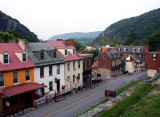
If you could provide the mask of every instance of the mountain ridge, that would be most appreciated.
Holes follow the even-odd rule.
[[[29,36],[34,39],[32,40],[36,42],[39,41],[37,37],[37,35],[30,31],[27,27],[22,24],[16,19],[12,18],[11,16],[7,15],[0,10],[0,30],[1,32],[5,32],[9,30],[14,30],[19,33],[20,33],[24,36]]]
[[[124,19],[118,21],[112,24],[108,27],[97,37],[96,38],[93,42],[95,43],[99,43],[101,38],[106,37],[110,38],[112,40],[125,40],[130,33],[135,32],[137,37],[137,40],[141,40],[147,36],[160,30],[160,8],[145,13],[138,16]]]
[[[71,38],[77,39],[86,38],[95,38],[103,31],[96,31],[92,32],[80,32],[66,33],[58,35],[53,36],[47,40],[49,40],[63,39],[65,40]]]

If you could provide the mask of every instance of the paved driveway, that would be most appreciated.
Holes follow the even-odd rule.
[[[56,103],[51,105],[49,105],[40,109],[38,109],[29,113],[23,115],[20,117],[74,117],[87,109],[93,105],[97,103],[101,100],[104,99],[104,91],[105,89],[112,90],[117,90],[130,82],[147,74],[145,73],[147,72],[142,72],[132,75],[119,78],[111,78],[110,82],[103,84],[102,85],[95,88],[89,90],[80,94],[73,96],[67,99]]]

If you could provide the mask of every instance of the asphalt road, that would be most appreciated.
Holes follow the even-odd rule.
[[[93,105],[94,105],[100,101],[101,100],[105,98],[104,94],[104,90],[106,89],[111,90],[117,90],[130,82],[147,74],[145,73],[147,72],[142,72],[132,75],[120,78],[111,78],[110,82],[103,84],[95,88],[89,90],[80,94],[73,96],[67,99],[56,103],[36,110],[26,114],[25,114],[20,117],[74,117],[82,112],[86,110]]]

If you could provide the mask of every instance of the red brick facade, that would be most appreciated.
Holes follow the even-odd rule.
[[[160,52],[149,52],[147,58],[147,69],[151,69],[156,70],[160,68]],[[153,58],[153,54],[157,55],[156,56],[156,59]]]

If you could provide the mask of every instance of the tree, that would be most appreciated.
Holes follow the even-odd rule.
[[[24,36],[20,33],[17,32],[13,30],[9,30],[6,32],[0,32],[0,43],[7,43],[11,40],[25,39],[26,39],[30,42],[34,41],[33,40],[33,38],[29,36]]]
[[[92,50],[87,52],[89,54],[93,54],[93,61],[98,55],[99,50],[97,49],[94,50],[93,48]]]
[[[100,45],[110,45],[111,41],[112,42],[110,38],[106,37],[102,37],[100,41]]]
[[[158,47],[159,49],[160,47],[160,29],[159,31],[150,35],[142,40],[143,45],[144,44],[148,44],[149,46],[149,51],[156,51]]]
[[[130,32],[132,33],[128,34],[128,36],[126,40],[124,41],[124,45],[128,45],[133,44],[136,40],[137,37],[135,32]]]
[[[85,49],[85,46],[76,41],[75,40],[74,44],[76,51],[80,52]]]

